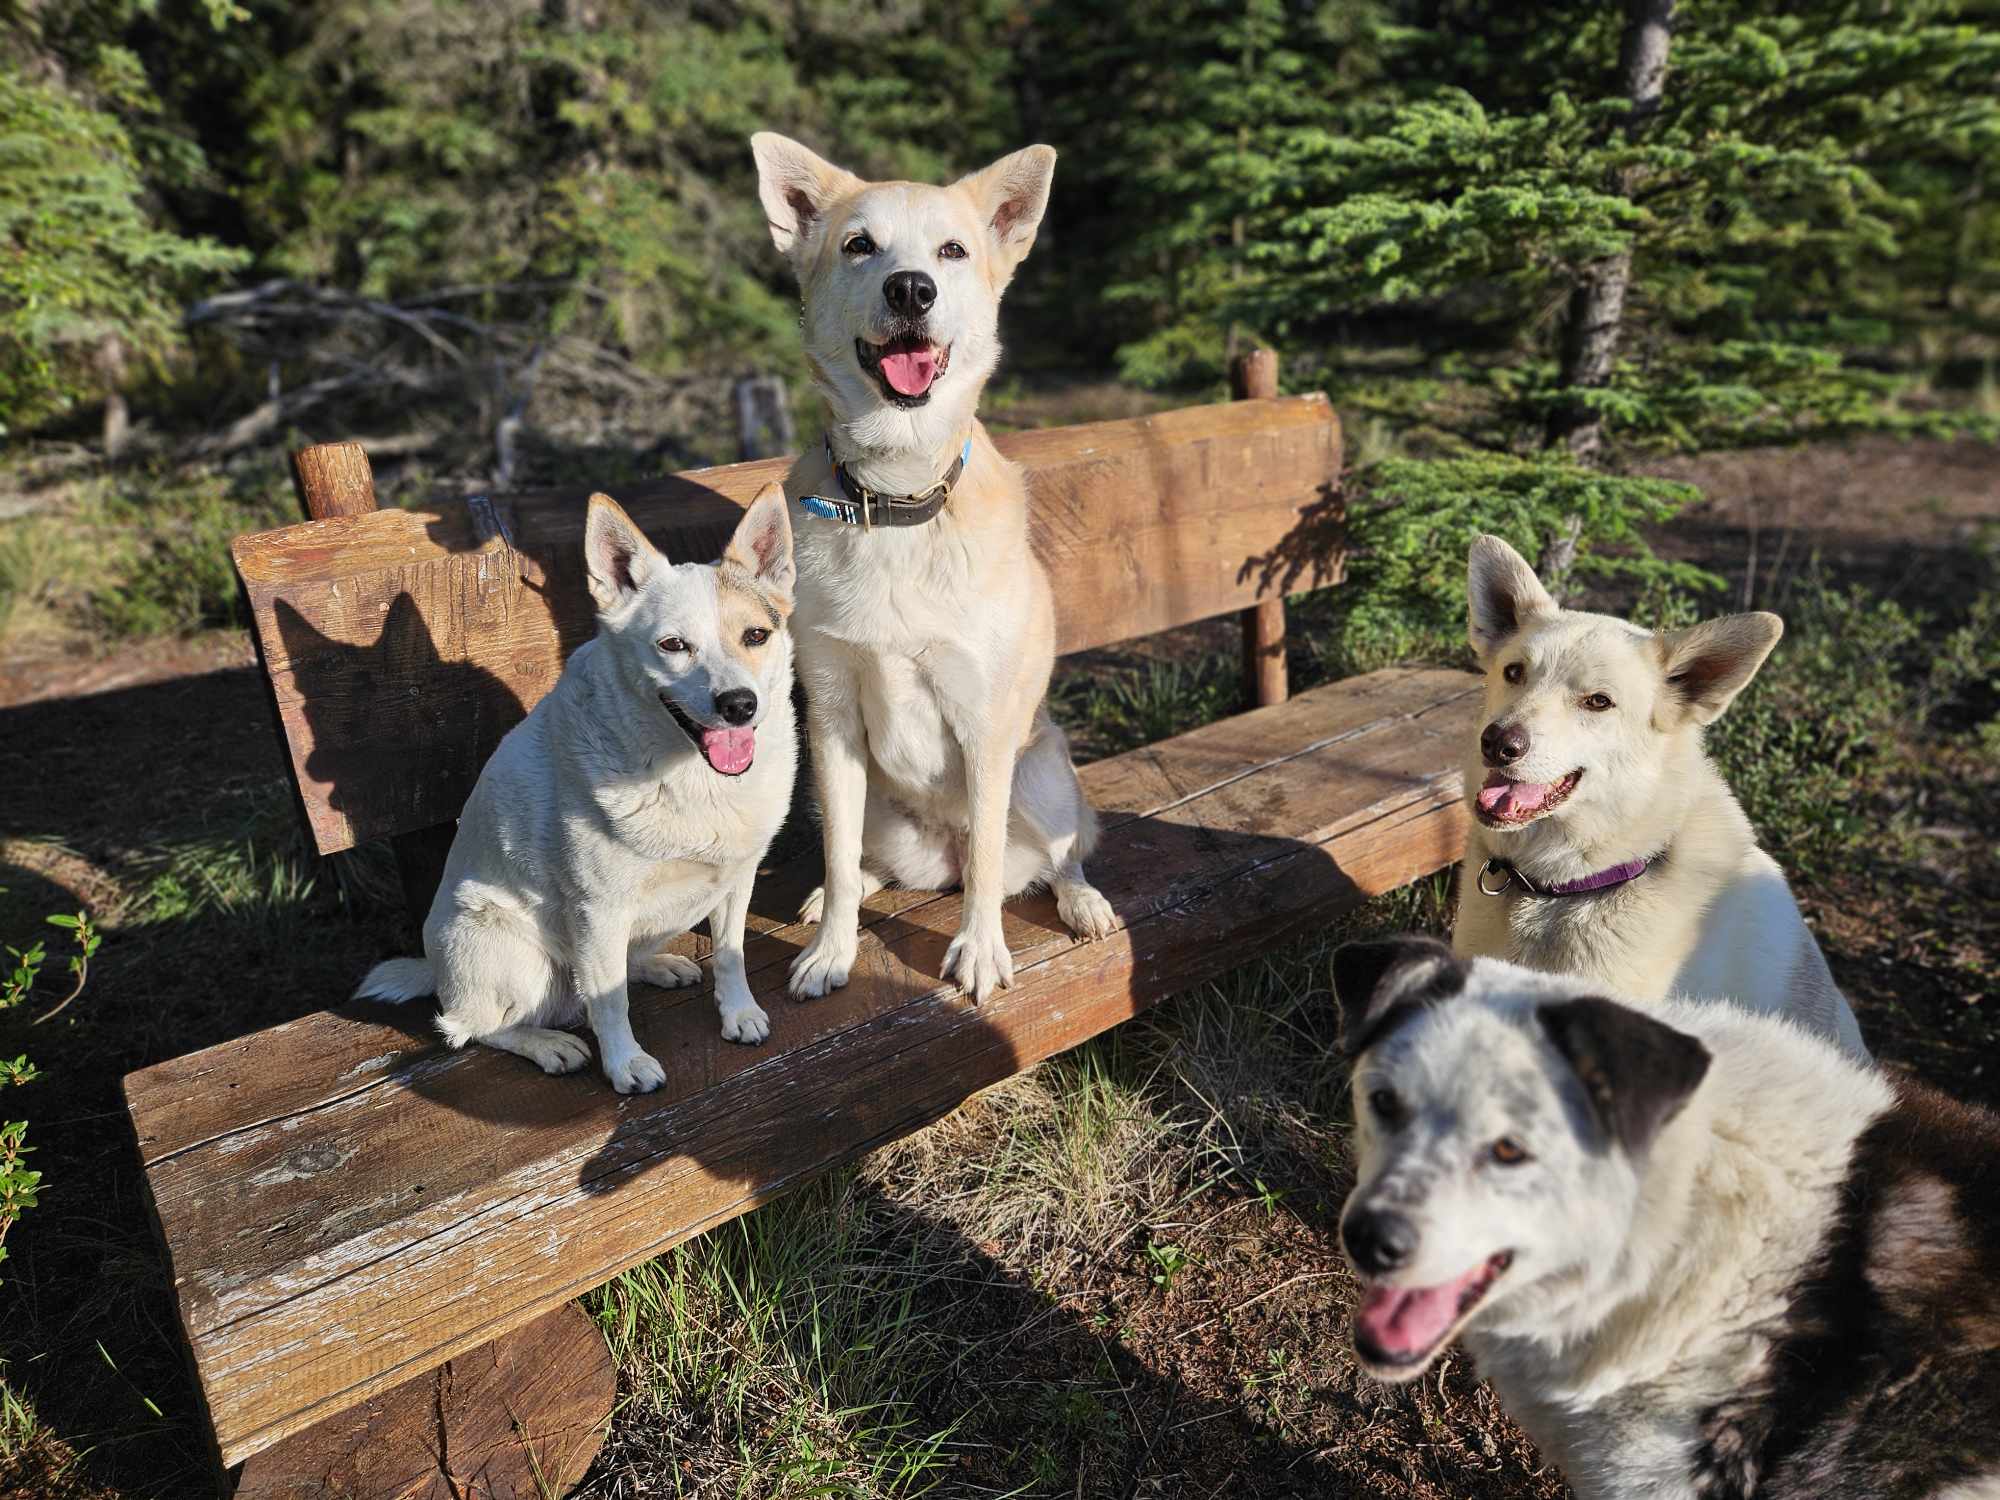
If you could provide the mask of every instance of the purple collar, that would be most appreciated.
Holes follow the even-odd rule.
[[[1640,857],[1574,881],[1538,885],[1511,863],[1498,859],[1488,859],[1479,872],[1476,883],[1483,894],[1498,897],[1517,884],[1526,894],[1548,897],[1571,897],[1591,894],[1627,883],[1643,875],[1649,867],[1651,861]],[[1498,885],[1489,886],[1487,882],[1489,874],[1500,876]]]

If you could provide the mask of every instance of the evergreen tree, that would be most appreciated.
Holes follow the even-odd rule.
[[[199,153],[154,123],[161,107],[137,55],[120,41],[120,30],[139,14],[137,5],[51,7],[18,12],[0,38],[0,437],[32,428],[94,395],[107,398],[106,447],[115,448],[123,433],[123,387],[131,357],[155,363],[179,346],[182,299],[202,278],[243,263],[245,256],[210,239],[178,233],[164,219],[157,190],[196,179],[203,168]],[[216,26],[229,19],[226,5],[210,10]]]
[[[1633,0],[1623,9],[1567,2],[1511,12],[1462,0],[1437,0],[1395,36],[1384,66],[1394,85],[1356,91],[1340,128],[1299,132],[1256,206],[1272,228],[1258,238],[1248,313],[1302,343],[1353,317],[1419,341],[1412,378],[1327,365],[1343,410],[1389,418],[1432,460],[1381,467],[1351,497],[1358,538],[1386,556],[1415,533],[1450,555],[1478,528],[1501,528],[1560,573],[1573,556],[1587,569],[1608,565],[1592,544],[1637,540],[1631,521],[1661,516],[1674,500],[1655,485],[1578,468],[1609,438],[1620,453],[1778,442],[1866,429],[1941,429],[1956,419],[1902,399],[1909,384],[1878,357],[1898,347],[1925,300],[1901,261],[1907,243],[1942,246],[1948,206],[1981,183],[2000,130],[2000,36],[1967,23],[1968,7],[1946,0],[1892,7],[1841,0],[1781,7],[1738,0]],[[1975,298],[1996,264],[1979,231],[1948,241],[1952,297]],[[1454,611],[1455,585],[1403,591],[1408,609],[1442,619]]]
[[[1287,4],[1285,0],[1170,0],[1137,7],[1046,7],[1036,13],[1045,134],[1060,148],[1072,144],[1058,173],[1052,219],[1065,240],[1066,303],[1100,300],[1101,326],[1084,331],[1101,357],[1114,354],[1125,377],[1148,385],[1217,379],[1240,339],[1256,337],[1256,319],[1245,325],[1246,290],[1274,219],[1253,212],[1258,200],[1279,190],[1290,139],[1299,132],[1334,130],[1341,92],[1371,69],[1378,7],[1370,3]]]

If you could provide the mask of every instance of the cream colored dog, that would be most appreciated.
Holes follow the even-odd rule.
[[[1081,868],[1096,839],[1096,820],[1078,785],[1065,738],[1043,706],[1054,654],[1054,615],[1048,579],[1029,549],[1024,479],[995,449],[973,412],[998,358],[997,315],[1002,292],[1032,244],[1046,204],[1056,153],[1044,145],[1021,150],[947,187],[861,180],[782,136],[753,137],[762,201],[777,248],[789,258],[802,289],[802,324],[811,376],[833,411],[832,429],[791,471],[799,580],[795,623],[823,828],[826,880],[801,913],[820,930],[792,966],[792,993],[814,998],[846,983],[857,953],[859,903],[889,880],[924,890],[964,886],[963,920],[943,969],[979,1000],[1014,978],[1000,913],[1004,897],[1043,882],[1053,887],[1061,916],[1079,936],[1104,936],[1115,918]]]
[[[1783,633],[1780,617],[1766,612],[1728,616],[1660,636],[1613,617],[1560,609],[1519,554],[1496,536],[1476,539],[1469,558],[1469,637],[1488,684],[1483,725],[1466,764],[1466,794],[1472,818],[1460,883],[1453,947],[1460,955],[1505,958],[1543,971],[1580,975],[1625,998],[1645,1001],[1672,994],[1734,1001],[1751,1009],[1790,1016],[1865,1058],[1860,1031],[1775,861],[1759,847],[1749,821],[1703,748],[1703,732],[1750,682]]]

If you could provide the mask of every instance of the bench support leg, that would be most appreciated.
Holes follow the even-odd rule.
[[[1252,708],[1282,703],[1288,698],[1284,600],[1282,592],[1241,611],[1246,695]],[[1257,348],[1236,356],[1230,364],[1230,382],[1233,400],[1274,399],[1279,395],[1277,354],[1272,350]]]
[[[615,1399],[615,1371],[602,1334],[579,1305],[571,1303],[406,1383],[255,1454],[241,1468],[235,1500],[466,1500],[547,1500],[564,1495],[581,1480],[604,1441]]]

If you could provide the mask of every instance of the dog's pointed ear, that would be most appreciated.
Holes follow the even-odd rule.
[[[774,481],[766,484],[757,494],[734,532],[722,558],[722,568],[742,573],[766,595],[784,616],[791,612],[796,576],[793,552],[793,536],[785,493],[781,485]]]
[[[1469,966],[1444,943],[1427,935],[1405,934],[1384,939],[1346,943],[1336,950],[1332,962],[1334,992],[1340,1015],[1342,1052],[1349,1060],[1360,1055],[1410,1008],[1434,1004],[1457,996],[1464,988]]]
[[[958,186],[969,193],[988,229],[1003,284],[1032,247],[1048,201],[1057,155],[1048,145],[1034,145],[1013,153],[962,179]]]
[[[1480,535],[1472,542],[1468,559],[1468,639],[1475,656],[1482,660],[1533,620],[1558,613],[1560,607],[1542,586],[1532,567],[1512,546],[1495,535]]]
[[[1659,637],[1659,652],[1667,690],[1667,701],[1702,725],[1713,723],[1755,676],[1784,633],[1782,618],[1770,612],[1751,612],[1708,621]]]
[[[600,611],[610,610],[637,590],[656,567],[665,565],[666,560],[615,501],[601,492],[590,495],[586,524],[584,551],[589,591]]]
[[[775,246],[797,265],[802,262],[833,204],[862,190],[865,184],[857,176],[829,163],[798,142],[773,132],[759,132],[750,139],[758,172],[760,197]]]
[[[1636,1010],[1604,998],[1590,997],[1539,1005],[1536,1014],[1547,1036],[1577,1076],[1600,1127],[1629,1153],[1646,1151],[1663,1127],[1679,1113],[1706,1075],[1712,1056],[1699,1040]]]

